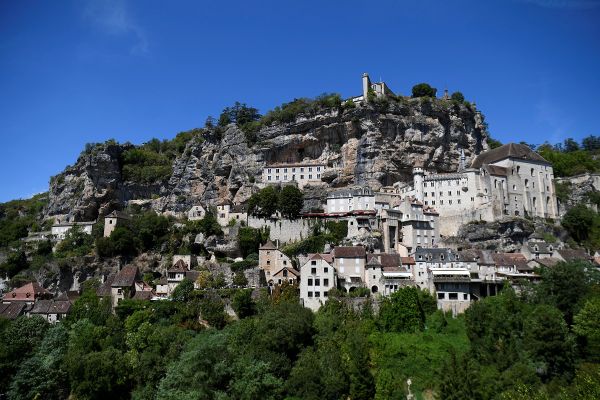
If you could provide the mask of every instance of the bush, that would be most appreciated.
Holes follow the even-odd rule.
[[[412,87],[412,96],[413,98],[424,97],[435,97],[437,92],[437,90],[426,83],[420,83]]]
[[[451,98],[451,100],[452,100],[461,104],[464,103],[465,99],[463,94],[460,92],[459,91],[452,93]]]

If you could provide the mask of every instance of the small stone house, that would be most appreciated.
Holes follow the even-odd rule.
[[[122,226],[129,222],[130,220],[129,216],[119,211],[113,211],[105,217],[104,222],[105,220],[103,236],[108,237],[110,236],[117,226]]]
[[[120,301],[127,298],[133,298],[136,291],[136,283],[141,281],[139,270],[136,266],[130,264],[125,266],[114,278],[111,285],[111,291],[112,305],[113,309],[116,308]]]
[[[22,303],[28,305],[33,305],[37,300],[44,299],[48,299],[52,298],[52,294],[36,282],[30,282],[18,288],[12,290],[3,295],[2,303]]]
[[[266,282],[271,286],[277,283],[280,278],[275,276],[276,273],[281,272],[283,268],[292,268],[292,263],[289,257],[279,250],[272,241],[269,240],[259,248],[259,267],[264,273]]]
[[[359,287],[364,287],[365,285],[364,279],[366,259],[366,252],[364,247],[360,246],[338,246],[333,249],[334,267],[336,269],[340,286],[347,291],[352,291]]]
[[[59,321],[65,318],[68,314],[71,308],[72,303],[68,300],[38,300],[34,305],[32,310],[29,313],[30,316],[38,315],[46,319],[49,323],[54,324]]]
[[[206,209],[201,205],[194,205],[188,210],[187,214],[188,220],[193,221],[199,220],[204,218],[206,214]]]

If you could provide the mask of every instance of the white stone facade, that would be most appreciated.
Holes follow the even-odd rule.
[[[329,263],[319,254],[315,254],[305,263],[301,266],[300,295],[304,306],[316,312],[327,300],[329,291],[337,286],[336,278],[336,274],[333,266]]]
[[[362,188],[348,189],[330,193],[327,198],[326,212],[331,214],[355,211],[360,210],[367,210],[371,211],[375,210],[375,196],[372,190],[366,186]]]
[[[270,165],[263,168],[262,179],[262,184],[283,184],[295,182],[301,188],[308,184],[312,184],[321,183],[321,176],[326,169],[326,165],[321,163],[299,163],[295,164],[280,164]]]

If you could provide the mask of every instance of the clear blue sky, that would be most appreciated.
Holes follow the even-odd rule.
[[[370,1],[339,0],[265,1],[4,1],[0,2],[0,202],[47,190],[49,178],[74,162],[86,143],[110,139],[141,143],[152,137],[170,138],[180,131],[202,126],[208,115],[218,116],[221,110],[238,99],[264,111],[295,97],[314,96],[324,92],[338,92],[344,96],[359,95],[361,74],[368,71],[374,79],[383,78],[396,93],[408,94],[413,84],[425,81],[440,89],[460,90],[485,113],[492,135],[502,141],[557,142],[567,137],[581,138],[590,134],[600,135],[600,0]]]

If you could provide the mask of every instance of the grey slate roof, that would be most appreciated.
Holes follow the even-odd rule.
[[[139,274],[138,268],[131,264],[124,267],[115,277],[111,287],[129,287],[133,286]]]
[[[26,304],[22,302],[13,302],[11,303],[0,303],[0,317],[10,319],[14,319],[22,314],[26,306]]]
[[[447,248],[418,248],[415,252],[415,260],[418,262],[426,261],[433,262],[439,262],[458,261],[460,258],[458,254]]]
[[[35,314],[67,314],[71,307],[71,302],[67,300],[38,300],[34,305],[30,313]]]
[[[509,143],[480,154],[472,162],[471,167],[475,168],[479,168],[484,165],[496,162],[507,158],[511,158],[529,161],[542,162],[540,163],[551,164],[541,156],[526,145],[513,143]]]

